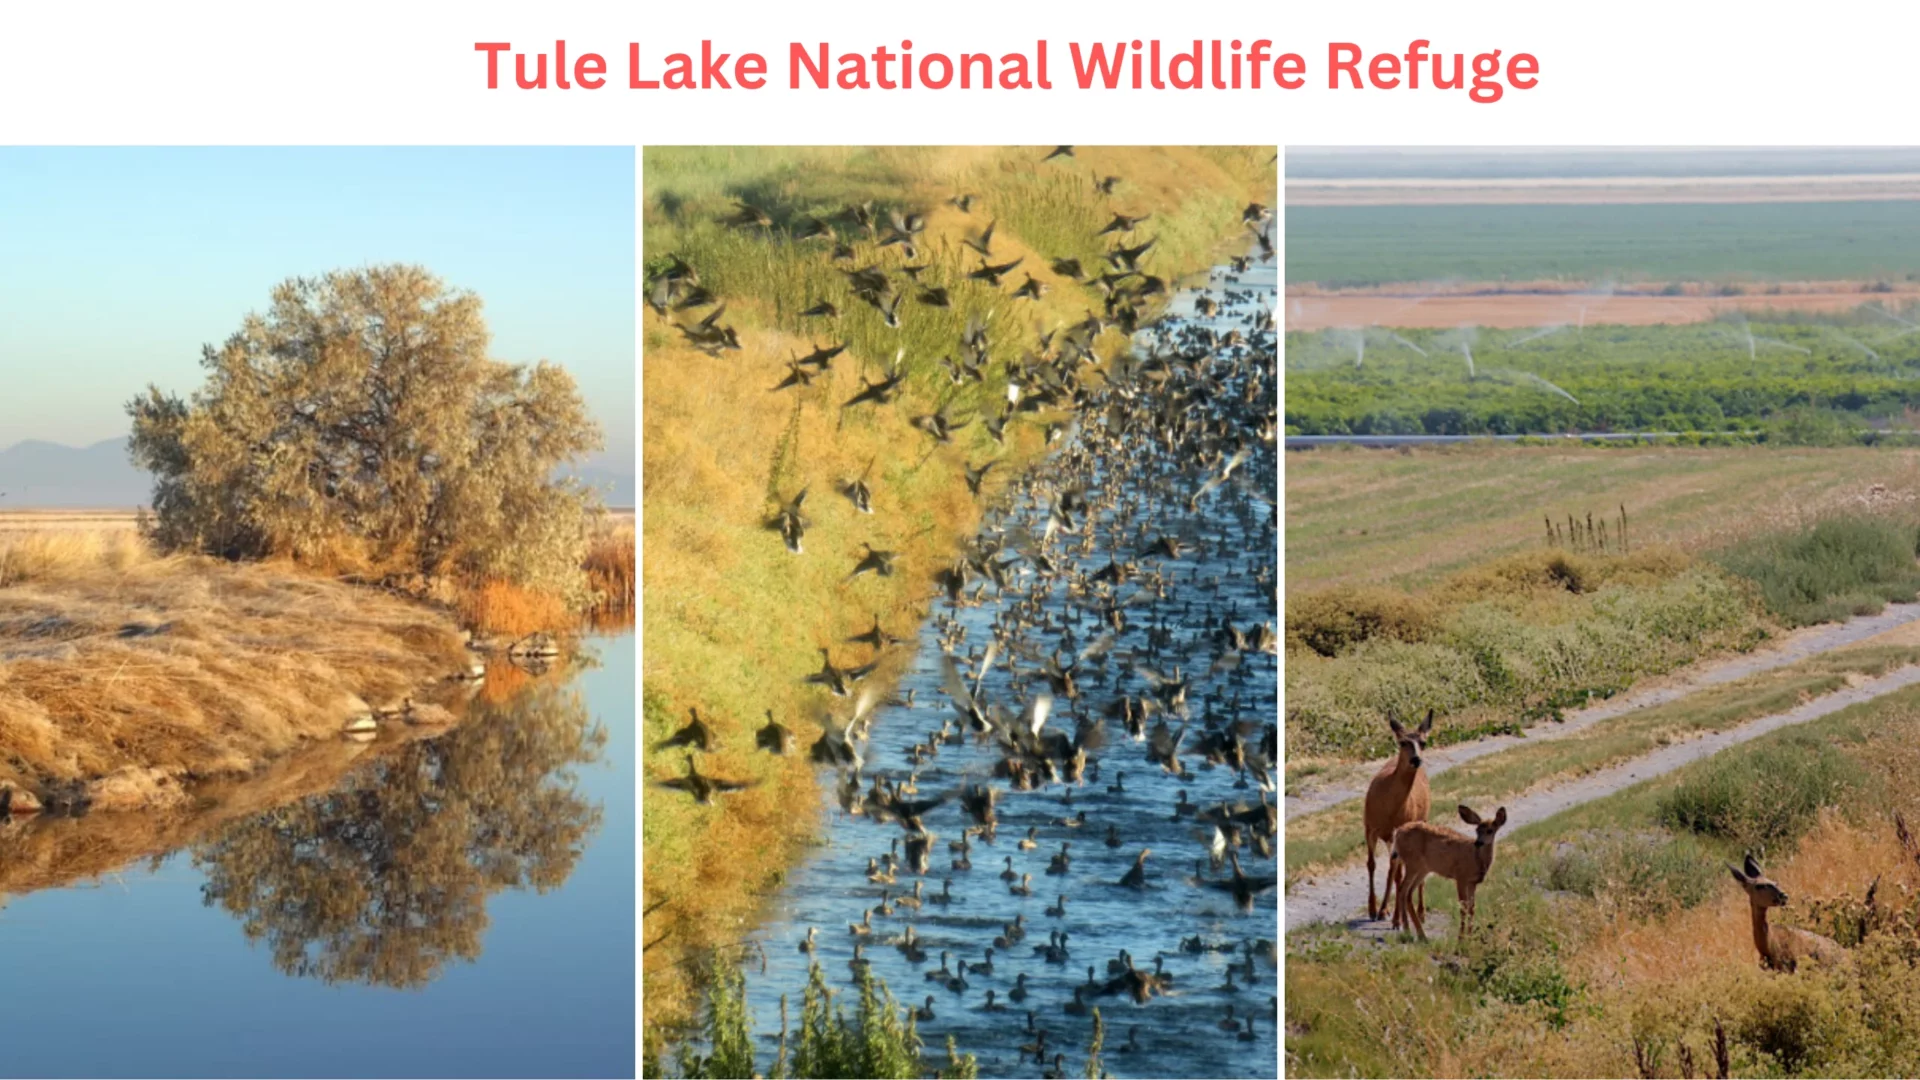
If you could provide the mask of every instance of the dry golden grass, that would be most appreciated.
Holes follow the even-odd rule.
[[[462,623],[483,634],[518,637],[539,631],[556,632],[572,624],[576,619],[561,598],[531,590],[505,581],[489,580],[461,592],[455,606]]]
[[[759,783],[713,807],[698,807],[676,792],[647,789],[643,798],[647,1022],[668,1025],[686,1017],[691,1002],[682,961],[737,935],[815,828],[820,804],[814,769],[801,754],[781,759],[753,751],[750,733],[771,712],[807,742],[819,732],[809,713],[819,697],[800,684],[828,646],[838,661],[867,654],[843,641],[880,618],[894,634],[907,635],[925,615],[934,575],[976,530],[984,507],[961,483],[962,466],[999,456],[987,499],[1044,448],[1039,424],[1008,424],[1006,448],[996,447],[977,423],[937,450],[909,421],[952,391],[926,369],[958,340],[924,335],[929,319],[963,325],[968,314],[990,308],[996,356],[1015,355],[1042,328],[1076,322],[1100,303],[1097,293],[1052,276],[1042,256],[1079,255],[1112,212],[1091,190],[1088,169],[1121,174],[1129,184],[1113,204],[1136,213],[1151,207],[1162,242],[1153,271],[1169,278],[1208,267],[1227,243],[1241,253],[1239,210],[1249,201],[1273,203],[1271,149],[1083,148],[1073,169],[1035,171],[1030,148],[653,149],[647,159],[646,257],[651,261],[698,241],[739,261],[698,267],[725,302],[744,349],[717,359],[691,349],[671,326],[649,314],[644,339],[644,742],[666,736],[697,705],[720,742],[702,769]],[[960,239],[996,217],[995,260],[1027,259],[996,298],[956,279],[954,312],[904,307],[897,335],[853,303],[839,326],[797,327],[790,293],[806,272],[837,283],[819,251],[812,270],[707,227],[744,185],[767,184],[778,199],[822,203],[887,198],[927,210],[923,249],[948,272],[973,268]],[[908,394],[891,408],[839,415],[839,407],[910,342]],[[804,391],[771,392],[789,356],[830,340],[854,345]],[[772,508],[808,487],[806,555],[794,557],[764,525]],[[844,580],[865,543],[899,553],[895,576]],[[858,515],[835,489],[835,480],[859,476],[871,461],[875,514]],[[1005,295],[1027,270],[1054,287],[1040,302],[1013,302]],[[678,756],[648,759],[647,780],[678,774]],[[981,196],[972,219],[945,204],[960,189]],[[1113,331],[1098,342],[1102,356],[1122,347]],[[671,215],[661,205],[666,191],[685,212]],[[976,412],[965,398],[955,412]]]
[[[0,744],[0,784],[44,793],[87,787],[101,809],[179,799],[181,782],[249,772],[309,740],[334,736],[350,713],[394,702],[465,666],[468,657],[452,619],[411,601],[315,577],[285,563],[236,564],[200,557],[154,557],[133,534],[67,532],[8,534],[0,542]]]
[[[636,530],[633,518],[608,516],[600,520],[591,538],[584,564],[591,586],[602,598],[600,606],[603,610],[631,613],[635,608],[637,579],[636,560]]]

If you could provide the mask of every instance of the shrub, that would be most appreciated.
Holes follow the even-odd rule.
[[[1744,753],[1718,755],[1692,767],[1678,785],[1658,800],[1659,818],[1666,826],[1727,840],[1737,849],[1760,852],[1789,844],[1808,831],[1822,808],[1841,805],[1848,795],[1865,784],[1866,774],[1858,762],[1837,748],[1806,732],[1789,732]]]
[[[1820,520],[1811,530],[1762,535],[1735,546],[1715,556],[1728,570],[1755,583],[1768,609],[1791,625],[1806,625],[1880,611],[1886,601],[1912,601],[1920,591],[1920,568],[1915,564],[1916,542],[1920,536],[1912,522],[1885,516],[1854,515]]]
[[[1675,910],[1694,907],[1709,897],[1720,880],[1719,863],[1689,836],[1632,835],[1613,832],[1592,832],[1577,837],[1553,853],[1546,874],[1548,887],[1594,899],[1638,921],[1661,917]]]
[[[203,349],[206,383],[188,400],[151,388],[127,406],[134,422],[129,451],[137,464],[156,474],[151,535],[163,549],[201,551],[233,559],[284,555],[309,564],[397,578],[497,579],[583,604],[588,592],[581,566],[591,494],[573,482],[552,479],[557,466],[599,446],[599,435],[570,376],[553,365],[514,366],[487,358],[488,334],[477,295],[451,290],[422,268],[395,264],[288,281],[275,288],[267,313],[249,315],[223,345]]]
[[[1340,586],[1291,598],[1287,602],[1286,631],[1289,648],[1303,647],[1323,656],[1335,657],[1366,641],[1382,639],[1404,642],[1422,641],[1432,629],[1436,613],[1433,605],[1422,598],[1390,588]]]
[[[1304,647],[1290,653],[1284,669],[1289,751],[1292,755],[1386,753],[1390,748],[1384,717],[1419,715],[1431,706],[1439,715],[1437,743],[1511,726],[1527,715],[1552,715],[1557,709],[1611,693],[1641,677],[1671,670],[1716,649],[1748,644],[1756,625],[1752,600],[1740,583],[1716,568],[1691,567],[1664,581],[1656,571],[1626,569],[1643,557],[1638,553],[1630,560],[1598,559],[1621,565],[1592,571],[1608,581],[1599,591],[1580,595],[1547,584],[1530,568],[1512,575],[1500,567],[1446,592],[1449,600],[1483,597],[1455,608],[1442,605],[1424,640],[1409,642],[1380,634],[1347,646],[1335,657]],[[1514,559],[1502,567],[1532,567],[1548,562],[1544,552],[1539,560]],[[1336,616],[1316,614],[1315,626],[1335,625]]]

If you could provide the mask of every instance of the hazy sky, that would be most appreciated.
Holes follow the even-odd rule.
[[[125,403],[150,382],[183,395],[200,385],[200,346],[225,340],[248,312],[265,309],[272,286],[287,278],[382,262],[415,262],[483,298],[496,358],[518,362],[548,359],[572,371],[607,436],[609,450],[630,461],[634,438],[634,155],[630,148],[0,148],[0,449],[29,437],[79,446],[126,433]]]

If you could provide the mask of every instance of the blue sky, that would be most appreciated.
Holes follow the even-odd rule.
[[[496,358],[518,362],[548,359],[572,371],[619,460],[631,462],[634,442],[634,156],[631,148],[0,148],[0,449],[26,438],[81,445],[125,434],[124,403],[150,382],[183,395],[200,385],[200,346],[225,340],[247,312],[265,309],[272,286],[287,278],[382,262],[415,262],[483,298]]]

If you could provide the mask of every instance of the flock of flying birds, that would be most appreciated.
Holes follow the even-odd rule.
[[[1255,202],[1242,213],[1255,253],[1233,260],[1222,296],[1198,295],[1192,319],[1156,314],[1153,302],[1170,288],[1144,265],[1156,241],[1136,234],[1152,215],[1117,213],[1099,236],[1112,238],[1098,274],[1064,258],[1051,271],[1098,292],[1102,308],[1015,349],[994,347],[984,318],[972,317],[943,368],[954,385],[1005,386],[996,403],[963,420],[949,403],[910,419],[936,451],[977,419],[998,445],[1014,423],[1044,424],[1051,453],[993,493],[984,484],[996,461],[958,463],[974,496],[991,499],[980,531],[933,578],[942,703],[916,700],[916,689],[886,700],[868,680],[907,638],[892,636],[880,620],[845,643],[866,650],[861,662],[836,662],[831,648],[805,681],[823,690],[811,760],[838,771],[838,806],[891,832],[887,849],[868,860],[866,879],[879,901],[848,927],[856,976],[869,966],[864,947],[887,939],[912,964],[928,959],[914,916],[954,902],[980,848],[1014,841],[990,890],[1015,903],[1034,895],[1033,872],[1016,869],[1016,859],[1048,847],[1043,875],[1062,880],[1046,944],[1028,943],[1025,911],[979,941],[983,960],[949,948],[926,977],[959,996],[993,977],[994,958],[1028,950],[1045,964],[1068,964],[1073,846],[1138,847],[1125,874],[1086,889],[1201,890],[1248,912],[1276,885],[1275,859],[1277,466],[1277,350],[1271,293],[1233,288],[1251,264],[1272,259],[1271,211]],[[832,320],[843,303],[868,303],[893,327],[919,306],[950,307],[947,290],[920,284],[924,214],[902,206],[880,213],[869,204],[790,226],[793,238],[822,241],[822,290],[838,276],[846,294],[817,299],[804,315]],[[695,346],[716,356],[741,347],[722,305],[676,255],[648,283],[649,303]],[[1175,990],[1161,958],[1145,969],[1124,949],[1060,1004],[1068,1015],[1083,1015],[1096,997],[1119,994],[1140,1005]],[[706,803],[748,784],[701,773],[694,751],[713,751],[717,735],[694,708],[689,723],[653,748],[684,751],[686,775],[656,782]],[[1272,962],[1273,941],[1253,935],[1240,942],[1168,941],[1142,953],[1242,953],[1223,990],[1254,982],[1257,954]],[[939,720],[892,765],[871,760],[870,730],[882,703],[900,725],[934,710]],[[1068,806],[1111,774],[1095,809],[1126,812],[1105,822],[1082,808],[1006,839],[998,826],[1051,793]],[[1023,258],[997,262],[992,220],[965,240],[980,264],[967,275],[994,287],[1009,285]],[[1144,838],[1170,835],[1197,843],[1192,876],[1151,874]],[[806,557],[806,488],[763,522],[794,557]],[[899,359],[838,408],[888,408],[904,398],[907,377]],[[885,496],[866,474],[834,485],[857,513],[884,513]],[[846,347],[840,344],[792,361],[777,391],[808,384]],[[986,986],[982,1010],[999,1012],[1041,996],[1020,971],[1005,993]],[[777,755],[798,751],[798,738],[769,711],[755,746]],[[865,546],[847,577],[896,574],[897,553]],[[1188,797],[1198,776],[1230,777],[1235,796],[1207,806]],[[741,202],[723,223],[748,230],[774,226],[767,211]],[[1059,1069],[1030,1011],[1025,1054]],[[1130,347],[1101,361],[1094,342],[1111,327],[1130,337]],[[1236,1020],[1228,1006],[1228,1038],[1255,1039],[1253,1010]],[[946,879],[939,892],[894,887],[933,873]],[[937,828],[950,828],[947,871],[936,871]],[[1036,299],[1049,287],[1028,274],[1012,296]],[[972,218],[979,200],[959,192],[948,203]],[[1156,787],[1164,793],[1164,814],[1140,812]],[[1123,180],[1095,175],[1100,194],[1112,196]],[[901,917],[903,929],[891,936],[874,918]],[[799,948],[813,954],[819,930],[811,927]],[[915,1014],[933,1019],[932,997]]]

